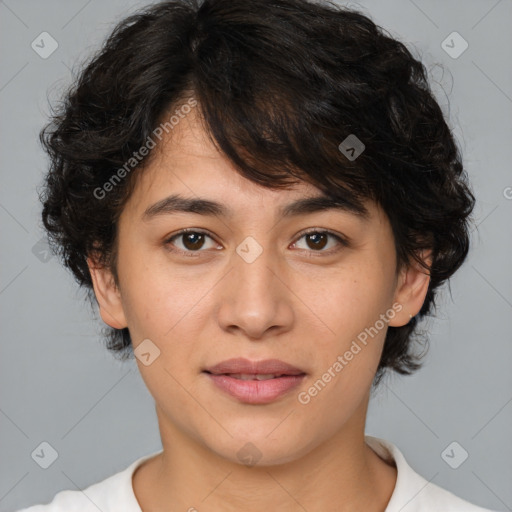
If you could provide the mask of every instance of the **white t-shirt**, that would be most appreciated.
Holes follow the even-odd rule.
[[[383,459],[394,462],[397,468],[397,479],[395,487],[385,512],[492,512],[492,511],[473,505],[450,492],[428,481],[413,470],[408,464],[399,449],[392,443],[376,437],[365,435],[365,442]],[[132,476],[136,468],[146,460],[161,452],[156,452],[137,459],[125,469],[109,477],[102,481],[91,485],[82,491],[72,490],[65,490],[57,493],[51,503],[44,505],[37,505],[22,509],[17,512],[99,512],[142,512],[134,493],[132,483]]]

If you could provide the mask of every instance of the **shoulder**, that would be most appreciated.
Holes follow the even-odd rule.
[[[480,507],[469,502],[434,484],[426,482],[425,491],[423,495],[418,496],[418,510],[442,510],[445,512],[495,512],[489,509]],[[405,507],[404,512],[408,511],[409,509]]]
[[[65,490],[58,492],[50,503],[34,505],[16,512],[99,512],[113,512],[120,509],[124,512],[141,512],[133,491],[132,476],[136,468],[146,460],[154,456],[155,453],[138,458],[123,470],[82,490]]]
[[[412,469],[407,462],[399,449],[391,442],[371,436],[365,436],[365,441],[380,457],[389,462],[394,462],[397,468],[397,479],[395,487],[385,512],[418,512],[431,511],[454,512],[494,512],[470,503],[447,490],[427,480]]]

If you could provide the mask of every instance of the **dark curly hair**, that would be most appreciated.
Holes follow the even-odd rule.
[[[393,230],[399,269],[416,261],[430,276],[429,288],[419,314],[403,327],[388,327],[384,349],[374,381],[376,386],[387,368],[406,375],[421,367],[421,356],[413,350],[412,343],[418,341],[417,321],[435,309],[435,292],[462,264],[469,249],[469,222],[475,200],[469,186],[458,148],[431,90],[426,67],[401,43],[360,12],[330,3],[299,0],[172,0],[154,4],[122,20],[95,55],[86,63],[39,137],[51,160],[40,199],[43,203],[42,218],[53,252],[60,255],[94,305],[91,276],[85,258],[95,253],[100,263],[109,267],[118,285],[116,266],[117,221],[137,179],[155,152],[135,161],[134,157],[162,121],[187,100],[194,98],[204,129],[217,148],[228,157],[242,176],[267,188],[280,189],[300,180],[314,184],[336,201],[342,200],[362,212],[364,199],[374,200],[385,210]],[[129,330],[108,328],[104,331],[107,348],[123,359],[133,356]],[[352,133],[366,146],[359,158],[350,160],[338,147]],[[107,181],[130,160],[133,169],[103,197]],[[432,250],[432,262],[430,266],[419,256],[421,250]]]

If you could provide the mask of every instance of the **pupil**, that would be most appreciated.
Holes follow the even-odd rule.
[[[325,247],[325,243],[326,235],[324,234],[314,233],[316,234],[312,234],[308,235],[309,239],[310,240],[315,239],[313,240],[314,246],[314,248],[321,248]],[[319,239],[323,237],[323,241]]]
[[[199,233],[190,233],[185,236],[185,246],[189,249],[195,249],[200,248],[202,241],[202,239],[204,235]],[[198,239],[194,243],[194,238]]]

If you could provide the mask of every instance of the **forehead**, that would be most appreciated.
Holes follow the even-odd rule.
[[[149,164],[138,177],[137,189],[139,193],[144,194],[155,192],[161,185],[171,183],[180,188],[189,188],[189,195],[194,195],[196,186],[202,190],[206,189],[213,194],[216,190],[240,192],[252,185],[253,193],[262,195],[269,191],[271,196],[281,197],[283,190],[276,190],[266,189],[248,180],[239,174],[229,159],[218,150],[202,126],[196,111],[192,111],[162,137],[153,151],[152,159]],[[298,180],[289,189],[299,195],[312,194],[316,192],[317,188],[307,182]]]
[[[269,189],[246,178],[238,173],[229,159],[222,154],[208,136],[193,110],[168,132],[156,146],[150,162],[137,177],[135,186],[127,208],[136,211],[138,219],[147,220],[155,214],[176,211],[187,211],[229,217],[236,212],[249,210],[255,212],[272,209],[279,215],[291,216],[305,213],[325,210],[330,206],[353,216],[359,217],[361,221],[368,221],[377,211],[377,206],[370,200],[365,202],[366,212],[359,213],[350,208],[346,203],[336,202],[326,196],[321,190],[310,183],[297,179],[294,183],[283,189]]]

